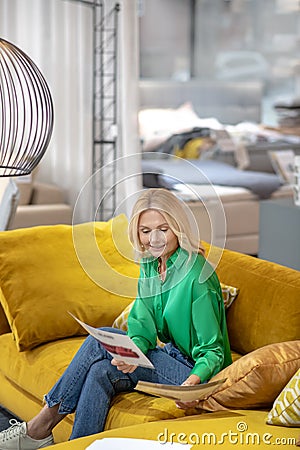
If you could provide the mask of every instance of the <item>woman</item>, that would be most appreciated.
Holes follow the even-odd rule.
[[[138,285],[138,294],[128,319],[128,334],[139,348],[145,353],[154,366],[154,370],[147,368],[133,366],[112,358],[96,339],[90,336],[86,339],[63,375],[45,397],[46,404],[39,414],[27,423],[17,423],[0,434],[0,450],[13,449],[27,450],[47,447],[53,443],[52,430],[67,414],[76,411],[74,425],[70,439],[76,438],[97,433],[103,430],[112,398],[118,393],[133,390],[139,380],[176,385],[194,385],[205,382],[231,362],[222,294],[217,276],[203,256],[203,250],[199,245],[199,239],[192,237],[191,226],[185,205],[170,192],[163,189],[149,189],[142,194],[134,206],[129,226],[129,237],[141,260],[141,267]],[[196,402],[176,403],[181,409],[195,406]],[[163,348],[155,346],[158,338],[166,344]]]

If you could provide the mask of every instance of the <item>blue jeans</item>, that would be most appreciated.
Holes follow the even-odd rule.
[[[59,413],[68,414],[76,411],[74,425],[70,439],[74,439],[103,431],[112,398],[118,393],[132,391],[139,380],[168,384],[179,385],[188,377],[194,363],[180,353],[178,349],[168,343],[163,349],[158,347],[148,352],[147,356],[153,364],[155,369],[139,367],[131,374],[124,374],[111,364],[112,357],[95,338],[88,336],[61,377],[45,397],[46,402],[49,408],[59,404]],[[120,330],[105,328],[105,330],[124,333]]]

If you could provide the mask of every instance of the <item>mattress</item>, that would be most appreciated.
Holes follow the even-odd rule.
[[[165,187],[169,188],[180,183],[184,185],[207,185],[209,184],[227,187],[235,187],[244,188],[249,190],[261,198],[269,198],[282,184],[280,178],[275,174],[240,170],[230,165],[220,162],[212,160],[194,160],[192,161],[179,158],[157,161],[146,160],[142,161],[143,179],[143,183],[145,187]]]
[[[212,200],[216,197],[219,197],[222,203],[238,202],[248,200],[252,200],[256,201],[260,199],[255,194],[246,188],[229,186],[211,185],[185,184],[180,183],[172,186],[177,196],[186,201],[194,202]],[[278,198],[289,197],[293,195],[293,191],[291,185],[283,185],[271,194],[270,198]]]

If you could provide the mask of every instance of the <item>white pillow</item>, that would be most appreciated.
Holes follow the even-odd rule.
[[[197,126],[201,126],[202,121],[195,112],[191,103],[187,102],[176,109],[166,108],[168,109],[153,108],[140,110],[138,115],[139,123],[139,129],[140,137],[143,142],[143,151],[152,151],[174,134],[190,130]]]

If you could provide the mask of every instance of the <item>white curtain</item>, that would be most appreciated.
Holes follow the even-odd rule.
[[[0,37],[8,40],[21,48],[37,65],[47,80],[53,97],[55,118],[53,135],[47,151],[38,168],[37,179],[47,182],[54,182],[64,189],[67,202],[74,206],[79,193],[92,173],[92,155],[93,141],[92,130],[93,118],[92,111],[93,93],[92,89],[93,77],[92,65],[93,57],[93,16],[91,7],[74,0],[0,0]],[[137,152],[137,121],[131,119],[136,116],[137,94],[137,53],[135,48],[123,48],[122,34],[137,33],[135,0],[124,0],[121,4],[121,17],[120,54],[127,54],[133,64],[130,73],[124,75],[131,81],[134,104],[128,107],[131,108],[130,119],[127,118],[128,111],[120,117],[119,128],[129,127],[126,133],[119,132],[119,156]],[[91,194],[89,194],[86,202],[80,204],[77,210],[76,221],[90,220],[92,203]],[[130,14],[129,21],[124,21],[124,11]],[[121,60],[120,70],[127,67]],[[134,191],[137,182],[128,188]]]
[[[118,117],[120,135],[119,144],[119,154],[122,158],[121,169],[123,174],[118,178],[123,181],[119,183],[119,188],[117,191],[118,205],[117,212],[123,212],[129,215],[138,195],[142,188],[141,159],[140,147],[138,129],[138,118],[137,113],[139,106],[139,94],[138,90],[139,78],[139,49],[138,26],[137,4],[136,0],[123,0],[120,2],[120,30],[119,44],[120,50],[119,55],[119,109],[119,119]]]

